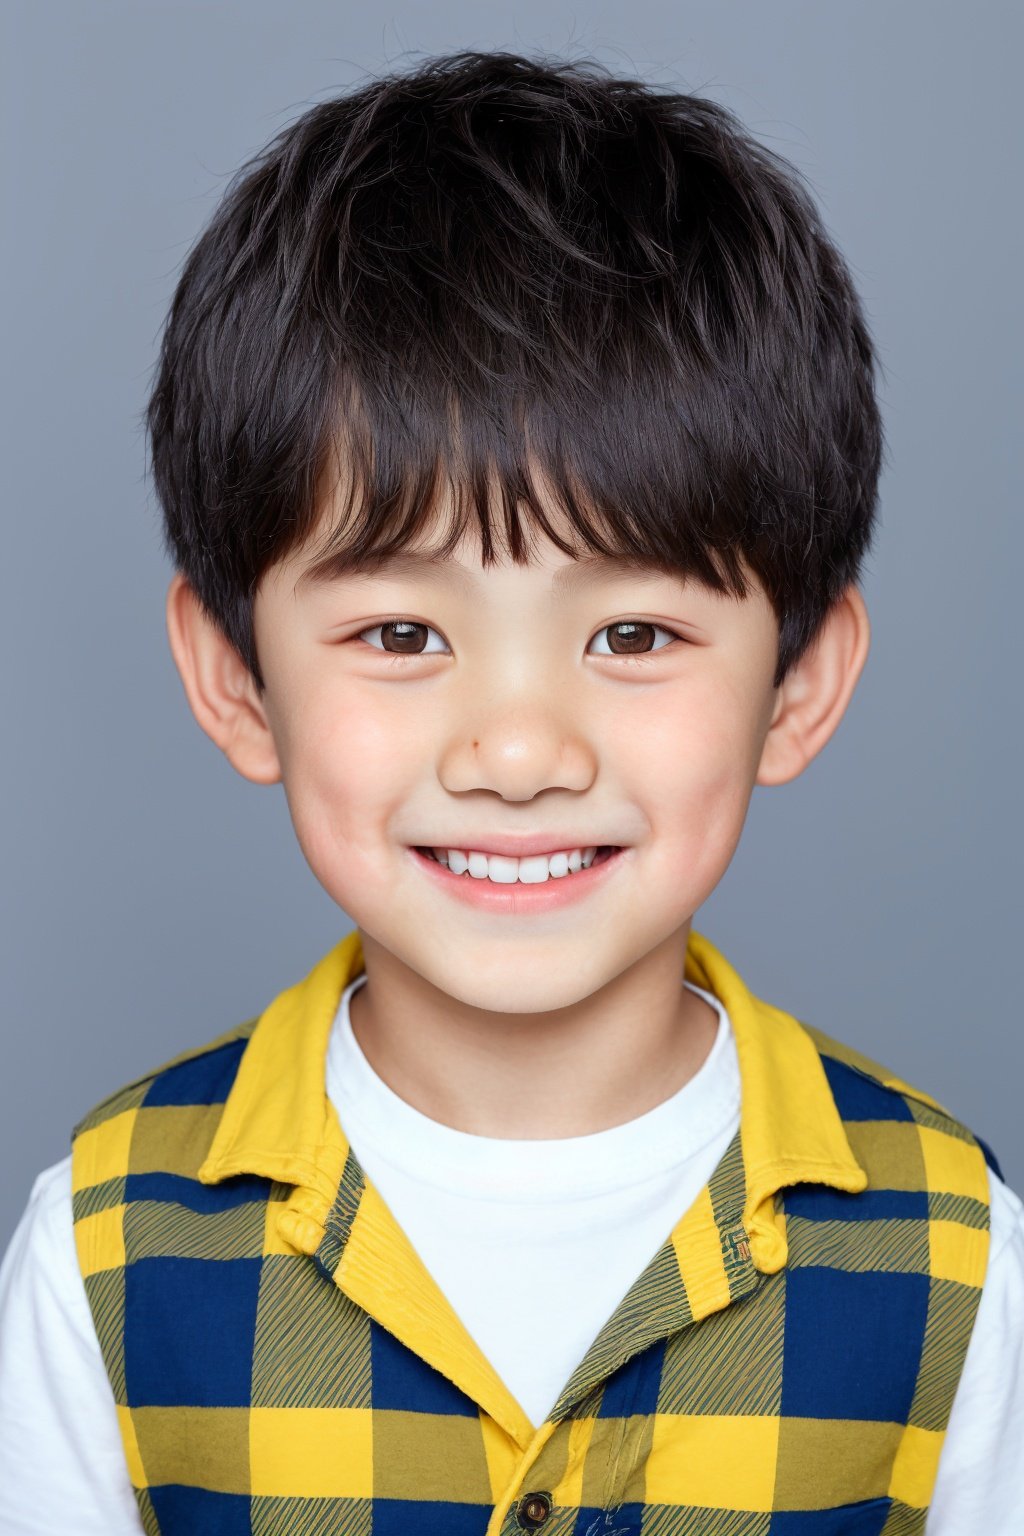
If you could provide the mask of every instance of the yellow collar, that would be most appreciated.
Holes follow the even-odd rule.
[[[325,955],[306,978],[278,996],[254,1024],[199,1179],[208,1184],[241,1172],[260,1175],[287,1187],[274,1195],[275,1216],[266,1223],[267,1252],[308,1254],[350,1299],[479,1404],[520,1450],[541,1443],[552,1422],[537,1431],[447,1299],[353,1154],[326,1090],[326,1052],[341,992],[365,967],[358,928]],[[781,1270],[788,1257],[784,1209],[775,1209],[775,1192],[795,1182],[820,1182],[854,1193],[867,1187],[867,1175],[852,1153],[814,1041],[800,1022],[756,998],[714,946],[691,930],[685,961],[685,977],[721,999],[733,1024],[741,1078],[740,1148],[743,1174],[728,1157],[669,1235],[678,1274],[670,1285],[657,1256],[616,1309],[569,1380],[550,1418],[568,1410],[609,1370],[660,1334],[721,1309],[749,1291],[759,1276]]]
[[[358,928],[339,941],[302,980],[279,995],[259,1017],[247,1045],[207,1157],[198,1172],[202,1183],[214,1183],[233,1174],[252,1173],[302,1188],[291,1204],[300,1245],[309,1248],[323,1233],[322,1221],[336,1195],[349,1146],[326,1091],[326,1051],[342,990],[365,967]],[[853,1155],[814,1041],[799,1020],[756,997],[725,958],[706,938],[691,929],[685,960],[685,978],[717,996],[729,1013],[736,1043],[741,1081],[740,1132],[746,1190],[743,1217],[754,1267],[769,1274],[781,1268],[788,1259],[784,1215],[775,1210],[775,1193],[797,1182],[823,1183],[851,1193],[865,1189],[868,1175]],[[312,1222],[302,1243],[303,1219]]]

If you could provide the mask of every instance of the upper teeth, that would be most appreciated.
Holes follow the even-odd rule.
[[[557,878],[590,866],[596,856],[597,846],[586,848],[560,851],[549,855],[543,854],[521,858],[487,854],[483,852],[438,848],[432,849],[435,859],[448,866],[453,873],[461,875],[467,872],[475,878],[491,880],[498,883],[540,883],[551,877]]]

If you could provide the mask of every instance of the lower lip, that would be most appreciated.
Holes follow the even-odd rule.
[[[412,847],[409,852],[440,888],[455,899],[475,908],[511,914],[531,915],[550,911],[573,904],[598,889],[623,862],[630,849],[623,848],[577,872],[535,883],[516,882],[503,884],[469,875],[456,875],[449,868]]]

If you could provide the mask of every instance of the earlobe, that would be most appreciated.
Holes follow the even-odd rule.
[[[870,624],[864,600],[857,586],[852,583],[830,612],[816,640],[781,685],[771,724],[767,733],[755,782],[764,785],[783,784],[797,777],[833,735],[843,717],[866,660],[870,644]]]
[[[219,748],[242,776],[256,783],[272,784],[281,781],[281,768],[271,728],[251,676],[233,645],[203,610],[196,595],[181,572],[175,572],[169,587],[165,606],[169,646],[192,712],[201,728]]]

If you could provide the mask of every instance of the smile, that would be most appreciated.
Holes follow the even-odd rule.
[[[504,884],[538,884],[576,874],[605,859],[618,849],[592,846],[518,858],[505,855],[489,854],[481,851],[443,848],[421,848],[417,851],[447,867],[452,874]]]
[[[551,855],[538,855],[517,859],[468,851],[410,847],[410,855],[438,890],[466,905],[516,915],[539,914],[582,901],[605,884],[615,870],[626,864],[633,850],[609,847],[567,850]],[[445,863],[435,855],[449,855]]]

